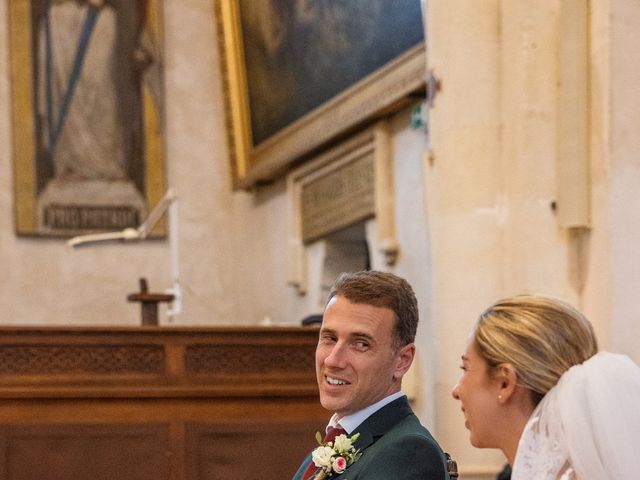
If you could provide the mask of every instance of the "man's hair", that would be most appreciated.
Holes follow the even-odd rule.
[[[338,295],[352,302],[390,309],[394,313],[396,322],[394,330],[396,346],[400,347],[414,342],[419,318],[417,301],[414,291],[408,282],[402,278],[390,273],[375,271],[358,271],[360,272],[344,273],[340,275],[334,284],[329,294],[328,301]]]

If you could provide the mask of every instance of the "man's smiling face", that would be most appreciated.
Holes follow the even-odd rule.
[[[341,417],[354,413],[400,390],[402,377],[411,364],[415,349],[414,343],[397,348],[394,329],[395,325],[395,315],[391,309],[359,303],[353,303],[338,294],[330,300],[325,310],[316,353],[316,371],[320,394],[320,401],[323,407]]]

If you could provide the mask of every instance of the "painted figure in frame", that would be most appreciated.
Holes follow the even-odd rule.
[[[36,170],[39,228],[45,232],[74,234],[78,231],[113,229],[135,226],[146,214],[145,128],[145,100],[159,110],[161,103],[161,81],[158,40],[148,26],[151,0],[33,0],[31,4],[32,34],[34,128],[36,137]]]

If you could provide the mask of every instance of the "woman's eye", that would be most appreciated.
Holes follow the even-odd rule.
[[[462,370],[466,372],[467,369],[466,368],[464,365],[461,365],[458,367]]]

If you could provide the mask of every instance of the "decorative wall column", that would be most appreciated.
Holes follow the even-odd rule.
[[[498,1],[471,2],[467,0],[429,0],[428,5],[428,67],[441,83],[429,120],[432,150],[425,155],[426,206],[433,260],[432,271],[434,289],[430,309],[434,324],[436,359],[436,436],[442,444],[458,461],[462,479],[494,478],[502,459],[495,451],[480,451],[470,446],[459,404],[451,398],[451,390],[459,375],[458,364],[471,326],[481,308],[503,292],[502,268],[502,231],[506,213],[502,191],[501,154],[500,13]]]

